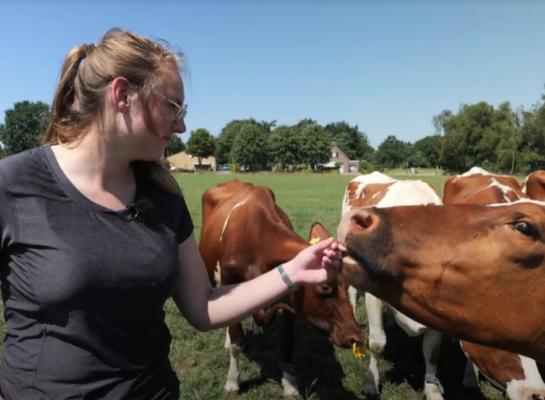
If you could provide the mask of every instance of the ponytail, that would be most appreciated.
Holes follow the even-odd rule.
[[[44,138],[44,143],[50,145],[59,143],[59,131],[61,127],[67,127],[73,123],[78,124],[74,122],[73,107],[75,100],[75,92],[74,88],[79,68],[81,61],[85,59],[96,46],[93,44],[86,44],[73,48],[68,54],[63,64],[61,72],[61,77],[54,98],[50,118],[50,122]],[[63,142],[65,138],[61,137]]]

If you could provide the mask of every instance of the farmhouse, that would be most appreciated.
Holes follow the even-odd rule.
[[[336,168],[336,165],[340,164],[339,173],[357,173],[359,169],[359,160],[350,160],[348,156],[340,149],[334,141],[331,144],[331,151],[329,160],[327,163],[317,165],[325,168],[330,169]],[[285,166],[291,171],[296,166],[290,165]],[[272,168],[275,170],[276,166]]]
[[[331,155],[330,159],[328,163],[323,166],[328,167],[334,167],[337,162],[343,165],[339,168],[341,173],[353,173],[358,171],[359,164],[359,160],[350,160],[342,150],[337,146],[335,142],[332,142]]]
[[[167,160],[170,166],[170,171],[186,171],[207,170],[216,170],[216,161],[215,157],[202,158],[200,169],[199,166],[198,158],[187,153],[184,151],[167,157]]]

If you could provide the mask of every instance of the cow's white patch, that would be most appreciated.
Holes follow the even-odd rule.
[[[230,393],[235,393],[239,392],[239,385],[240,373],[239,362],[240,354],[242,349],[241,346],[235,345],[229,345],[230,355],[230,363],[226,381],[224,388],[225,392]]]
[[[525,378],[522,380],[513,380],[507,383],[506,393],[510,400],[523,400],[531,398],[534,394],[545,398],[545,384],[540,374],[535,361],[527,357],[519,355],[524,373]]]
[[[535,204],[541,206],[545,206],[545,201],[542,201],[525,198],[521,198],[521,199],[512,202],[506,203],[495,203],[487,205],[487,206],[492,207],[510,207],[510,206],[522,203],[530,203]]]
[[[463,177],[481,174],[484,175],[489,175],[491,174],[487,171],[479,167],[472,167],[471,169],[460,175],[457,175],[457,177]]]
[[[245,200],[236,204],[230,212],[225,221],[223,227],[219,240],[221,241],[223,237],[224,232],[226,228],[231,215],[235,209],[245,204],[248,199]]]
[[[254,336],[263,335],[264,335],[265,332],[263,328],[256,324],[255,321],[252,321],[253,325],[252,330]]]
[[[214,271],[214,279],[216,283],[217,287],[221,286],[221,267],[219,262],[217,262],[216,267]]]
[[[282,376],[281,381],[284,391],[284,396],[287,397],[291,396],[295,397],[299,397],[300,395],[297,382],[296,377],[284,371],[282,371]]]
[[[349,185],[352,183],[360,183],[354,192],[353,198],[358,199],[362,198],[363,190],[366,185],[373,184],[382,184],[391,183],[397,180],[376,170],[372,173],[358,176],[351,180],[345,191],[344,196],[342,202],[342,216],[346,212],[350,210],[349,201],[350,194],[349,191]]]
[[[510,175],[492,174],[485,170],[479,167],[472,167],[471,169],[462,174],[458,175],[456,175],[456,178],[461,177],[466,177],[476,175],[491,175],[505,177],[511,177]],[[456,180],[455,178],[453,182]]]
[[[230,349],[231,345],[229,330],[229,328],[226,328],[226,336],[224,344],[224,346],[226,349]]]
[[[387,188],[385,196],[376,205],[376,207],[393,207],[398,206],[421,205],[430,204],[441,205],[442,201],[434,190],[425,182],[417,180],[401,180],[396,182]]]
[[[374,171],[373,173],[367,174],[358,175],[358,176],[351,180],[351,182],[356,182],[364,184],[373,184],[386,183],[395,182],[396,179],[378,171]]]
[[[360,183],[355,191],[354,198],[359,199],[363,197],[363,190],[367,185],[374,184],[384,184],[396,182],[397,181],[393,178],[377,171],[367,175],[361,175],[353,179],[351,182],[355,182]]]
[[[500,189],[503,195],[503,201],[506,202],[510,202],[508,196],[511,192],[512,193],[516,194],[519,199],[522,199],[522,197],[516,193],[516,191],[510,187],[502,184],[494,178],[490,178],[490,182],[488,186],[477,191],[471,194],[473,196],[478,193],[493,187],[496,187]]]
[[[478,373],[480,372],[487,381],[499,390],[504,391],[510,400],[524,400],[531,399],[533,395],[545,396],[545,384],[540,374],[535,361],[524,356],[512,354],[520,358],[524,376],[523,380],[512,380],[508,382],[499,382],[483,372],[472,362],[464,348],[461,340],[459,343],[464,354],[468,359],[464,376],[463,385],[466,387],[478,387]]]
[[[530,175],[527,175],[524,181],[524,188],[522,190],[523,193],[526,194],[527,194],[527,183],[529,179]]]

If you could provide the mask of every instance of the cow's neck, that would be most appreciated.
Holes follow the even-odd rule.
[[[293,237],[291,234],[290,237],[288,237],[275,241],[273,246],[268,247],[269,254],[269,258],[272,262],[271,268],[274,268],[278,265],[289,261],[293,259],[305,248],[310,245],[303,239],[298,236]]]

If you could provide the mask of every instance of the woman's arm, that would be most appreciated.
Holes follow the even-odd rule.
[[[287,294],[289,290],[280,273],[276,269],[268,272],[254,279],[235,285],[223,286],[213,289],[210,284],[204,263],[199,253],[195,237],[191,235],[184,242],[179,245],[179,256],[181,273],[179,283],[173,298],[180,311],[190,324],[200,331],[209,331],[231,325],[251,316],[260,309],[272,303]],[[332,274],[331,266],[336,267],[340,262],[341,255],[332,239],[329,239],[303,250],[298,256],[284,265],[284,270],[295,285],[305,284],[320,283],[328,279],[328,275]]]

